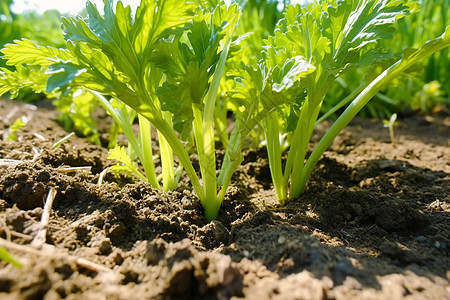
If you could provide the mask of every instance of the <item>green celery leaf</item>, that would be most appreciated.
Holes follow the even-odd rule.
[[[287,54],[283,51],[277,51],[266,47],[265,51],[270,54],[265,56],[266,60],[259,63],[257,69],[254,69],[249,66],[242,66],[241,73],[244,75],[236,78],[236,87],[235,102],[239,105],[239,109],[236,113],[239,121],[239,134],[235,133],[241,138],[238,144],[242,145],[244,139],[257,124],[271,112],[275,110],[280,109],[286,104],[295,105],[301,100],[298,95],[304,95],[304,91],[305,85],[301,79],[314,72],[315,68],[301,57],[297,56],[287,60],[281,65],[276,65],[273,60],[276,57],[283,57]],[[270,68],[266,65],[266,61],[274,67]]]
[[[18,130],[27,124],[26,121],[25,122],[23,118],[17,118],[14,123],[10,126],[9,130],[9,134],[7,138],[7,141],[13,141],[17,140],[17,138],[16,131]]]
[[[119,170],[126,170],[138,176],[141,180],[146,181],[147,181],[146,177],[140,172],[136,166],[136,165],[131,159],[126,150],[124,146],[117,146],[114,148],[109,150],[108,160],[109,159],[117,160],[117,161],[123,164],[123,166],[114,168],[118,171]]]
[[[4,54],[3,59],[7,59],[7,65],[20,65],[24,64],[33,65],[39,65],[43,67],[48,66],[56,62],[73,60],[74,56],[66,49],[59,49],[52,47],[47,47],[39,46],[35,44],[31,41],[26,39],[16,40],[15,39],[14,44],[8,44],[0,51]]]
[[[150,61],[159,44],[164,42],[169,35],[176,33],[188,26],[197,8],[197,4],[178,0],[142,0],[133,17],[130,6],[124,7],[122,3],[118,2],[114,9],[114,0],[105,0],[104,15],[100,14],[96,7],[89,1],[86,6],[88,14],[87,18],[63,18],[64,35],[70,50],[80,61],[78,65],[81,70],[86,68],[86,72],[78,73],[77,77],[71,84],[72,86],[79,85],[118,98],[135,109],[146,112],[147,116],[153,115],[156,119],[162,120],[157,108],[161,105],[155,101],[154,92],[161,83],[164,74],[157,70],[153,70]]]
[[[381,1],[373,0],[353,1],[351,7],[346,3],[349,1],[337,1],[337,7],[330,6],[328,10],[330,16],[323,24],[324,28],[331,28],[325,30],[324,35],[328,37],[332,42],[332,58],[336,68],[347,68],[353,65],[368,65],[374,62],[385,59],[388,54],[379,52],[375,47],[379,39],[391,39],[395,31],[394,24],[397,19],[409,14],[408,7],[405,0],[387,0]],[[354,11],[348,14],[351,8]]]
[[[173,113],[173,125],[176,130],[181,133],[183,139],[187,139],[191,131],[193,116],[192,105],[196,105],[203,110],[203,100],[209,88],[209,83],[221,53],[221,41],[232,32],[228,30],[234,27],[229,25],[236,21],[239,13],[237,4],[229,7],[222,5],[211,11],[199,12],[198,16],[194,18],[193,22],[186,36],[180,36],[173,40],[161,43],[156,50],[152,61],[155,66],[165,71],[166,81],[157,90],[157,94],[161,102],[161,109]]]
[[[69,63],[57,63],[50,66],[45,73],[50,75],[47,82],[47,86],[46,90],[48,93],[60,87],[65,87],[71,83],[78,75],[86,71],[86,69],[81,69],[77,66],[73,64]]]
[[[12,98],[16,98],[21,90],[27,88],[31,88],[37,93],[45,92],[46,84],[48,79],[48,75],[43,72],[40,67],[36,66],[30,66],[16,65],[16,71],[12,71],[8,69],[4,68],[0,68],[0,96],[8,92],[10,93]],[[51,95],[47,95],[47,97],[52,97]]]
[[[183,27],[192,19],[193,14],[197,7],[195,3],[176,0],[143,0],[138,8],[136,12],[136,17],[132,33],[134,41],[134,47],[138,56],[146,57],[155,43],[160,39],[165,36],[176,31],[178,28]],[[154,22],[149,22],[150,19]]]
[[[109,150],[109,153],[107,158],[110,159],[116,160],[128,166],[133,165],[133,163],[131,159],[128,155],[124,146],[117,146],[114,148]]]
[[[424,57],[430,54],[450,46],[450,25],[446,27],[445,32],[439,37],[428,41],[423,45],[419,49],[409,48],[404,49],[401,61],[399,66],[407,65],[408,69],[412,67],[417,64],[420,64],[420,60]]]
[[[273,76],[273,83],[272,90],[276,92],[280,92],[284,89],[290,88],[300,77],[305,75],[305,72],[311,72],[315,70],[315,68],[301,57],[296,56],[286,60],[282,66],[278,65],[272,70]]]
[[[409,14],[406,0],[363,0],[359,1],[337,0],[330,0],[315,4],[311,4],[306,7],[290,5],[285,13],[285,18],[279,22],[273,38],[269,38],[266,43],[279,48],[285,48],[288,53],[300,55],[315,66],[320,72],[314,76],[325,82],[329,76],[334,76],[355,67],[365,66],[389,58],[391,54],[382,50],[377,43],[378,40],[392,38],[394,31],[394,24],[397,19]]]

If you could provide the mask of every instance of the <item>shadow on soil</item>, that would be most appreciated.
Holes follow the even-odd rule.
[[[449,205],[445,200],[449,193],[449,174],[415,167],[403,161],[382,159],[365,162],[352,170],[332,159],[324,158],[314,173],[306,191],[299,200],[289,202],[285,207],[274,207],[256,212],[253,216],[233,227],[231,231],[231,242],[233,246],[225,249],[223,253],[230,254],[236,262],[245,257],[261,260],[271,270],[283,276],[299,272],[305,269],[313,273],[315,277],[330,276],[337,285],[342,284],[348,276],[356,277],[362,285],[380,289],[376,276],[411,271],[421,276],[436,275],[445,279],[449,264],[449,242],[450,216],[441,205]]]

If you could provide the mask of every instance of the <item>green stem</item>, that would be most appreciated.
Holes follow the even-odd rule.
[[[321,139],[311,154],[307,161],[303,170],[301,178],[298,184],[300,194],[304,189],[312,171],[325,151],[332,143],[336,137],[342,130],[356,115],[368,102],[374,96],[375,96],[385,83],[391,80],[399,74],[405,67],[397,68],[401,61],[400,60],[382,73],[363,90],[353,101],[335,122]]]
[[[215,123],[215,129],[219,138],[219,139],[222,144],[222,149],[226,149],[228,144],[227,123],[227,112],[226,108],[220,107],[220,105],[216,105],[215,108],[215,116],[216,116],[214,121]]]
[[[158,134],[160,150],[162,170],[163,180],[163,188],[165,192],[175,189],[176,185],[175,179],[174,168],[173,152],[170,146],[167,141],[162,134],[158,130]],[[171,125],[171,114],[168,112],[163,112],[163,116],[166,121]]]
[[[139,158],[144,168],[146,176],[148,180],[152,187],[156,187],[160,188],[156,175],[155,171],[152,157],[153,157],[152,145],[151,134],[151,125],[149,121],[144,117],[138,113],[139,128],[140,130],[139,134],[140,144],[140,148],[136,149]],[[141,152],[143,154],[139,154]]]
[[[214,73],[207,93],[205,99],[205,104],[202,121],[203,141],[203,161],[200,157],[200,164],[203,170],[202,176],[205,194],[205,203],[203,206],[205,211],[205,215],[208,221],[215,219],[223,199],[218,197],[226,192],[217,194],[217,178],[216,173],[215,150],[214,121],[214,116],[217,94],[228,54],[228,52],[232,39],[230,34],[223,48]],[[222,189],[227,189],[227,186],[222,186]]]
[[[317,125],[332,115],[338,110],[354,99],[365,87],[366,83],[363,81],[356,89],[331,109],[328,111],[318,119],[315,125]]]
[[[321,139],[311,154],[306,164],[302,173],[302,177],[299,183],[300,193],[304,190],[307,181],[313,169],[316,165],[320,158],[336,137],[342,130],[356,115],[372,98],[380,89],[406,69],[417,63],[421,59],[449,46],[450,44],[450,26],[448,26],[442,36],[427,42],[416,51],[407,55],[388,68],[383,72],[364,89],[352,102]]]
[[[267,116],[263,121],[263,125],[267,142],[266,146],[272,180],[277,197],[278,201],[282,204],[287,198],[287,188],[284,184],[282,166],[282,154],[280,142],[280,130],[279,123],[278,114],[275,110]]]
[[[141,110],[140,109],[140,113],[150,121],[164,137],[172,149],[174,154],[178,157],[178,159],[183,166],[190,180],[199,199],[203,202],[205,198],[204,192],[201,185],[194,168],[190,160],[189,155],[183,145],[178,138],[171,126],[163,119],[162,115],[155,116],[151,111]]]
[[[146,159],[146,154],[143,154],[140,147],[138,142],[133,132],[129,122],[124,115],[117,111],[105,97],[96,91],[90,90],[91,93],[98,99],[105,110],[110,114],[113,119],[121,128],[131,146],[137,153],[139,159],[143,165],[147,178],[144,177],[144,181],[148,181],[152,186],[152,187],[160,190],[161,188],[157,180],[152,160],[152,154],[150,151],[149,159]],[[141,141],[142,145],[148,149],[147,146],[149,142],[151,148],[151,137],[144,137],[145,141]],[[147,129],[143,129],[143,131],[141,127],[142,132],[140,133],[145,136]],[[150,130],[148,126],[148,131]]]
[[[198,158],[199,159],[200,171],[203,180],[204,177],[205,178],[207,170],[205,169],[204,158],[205,154],[204,153],[204,135],[203,130],[202,113],[200,108],[195,105],[193,107],[193,114],[194,118],[193,125],[194,138],[195,140]],[[203,192],[205,193],[204,187],[204,183],[203,186]],[[203,206],[206,203],[202,203]]]
[[[299,122],[297,126],[302,126],[295,131],[300,130],[300,140],[298,143],[299,147],[294,147],[295,162],[294,161],[295,166],[292,170],[290,187],[290,193],[289,197],[294,198],[300,197],[301,191],[298,182],[300,181],[301,175],[303,171],[305,159],[307,151],[308,146],[311,138],[315,123],[319,114],[321,105],[321,101],[306,101],[305,104],[307,103],[305,110],[302,106],[302,111],[300,117]]]
[[[241,151],[242,137],[240,129],[242,121],[240,118],[237,118],[233,129],[231,133],[226,151],[219,176],[218,177],[218,184],[221,186],[228,186],[234,171],[237,167],[242,162],[243,158]]]
[[[117,140],[119,133],[119,125],[115,122],[113,122],[111,126],[111,129],[109,135],[108,148],[110,149],[114,148],[117,144]]]
[[[295,130],[293,134],[284,172],[284,176],[283,180],[285,186],[289,186],[289,197],[293,197],[292,193],[293,183],[292,183],[294,175],[297,177],[298,172],[302,172],[306,152],[309,142],[309,137],[311,136],[314,125],[314,120],[316,120],[319,110],[316,108],[319,106],[312,104],[313,98],[312,93],[309,93],[307,98],[302,106],[299,119]],[[289,184],[289,179],[291,179],[291,183]]]
[[[203,202],[205,198],[204,192],[201,185],[194,168],[191,162],[187,151],[175,133],[172,127],[164,118],[160,109],[153,100],[148,90],[149,89],[142,89],[143,93],[144,105],[135,108],[139,113],[146,117],[164,137],[172,149],[173,153],[177,156],[180,162],[183,166],[190,180],[199,199]],[[141,81],[140,88],[146,87]]]
[[[154,125],[157,129],[165,138],[182,165],[183,165],[197,195],[202,202],[205,198],[204,193],[196,173],[189,158],[189,155],[171,127],[164,119],[161,114],[156,115],[152,112],[158,111],[153,107],[144,106],[137,108],[137,111]],[[98,92],[90,90],[91,93],[101,102],[104,107],[114,118],[118,118],[117,115],[109,102]],[[134,147],[138,147],[135,139],[131,142],[136,144]],[[115,119],[119,124],[121,123],[120,119]]]

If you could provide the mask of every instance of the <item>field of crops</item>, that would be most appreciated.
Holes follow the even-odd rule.
[[[300,299],[450,299],[450,25],[450,4],[445,0],[319,0],[301,4],[270,0],[222,1],[142,0],[137,10],[117,1],[107,0],[101,11],[90,1],[78,16],[62,15],[58,11],[13,13],[11,0],[1,1],[0,13],[0,199],[0,299]]]

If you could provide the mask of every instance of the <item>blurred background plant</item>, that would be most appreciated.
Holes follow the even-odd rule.
[[[432,55],[427,59],[422,62],[420,73],[411,72],[410,76],[406,76],[394,82],[384,90],[384,95],[401,103],[400,110],[406,106],[424,113],[430,113],[450,108],[450,50],[447,48]],[[449,24],[450,16],[450,2],[447,0],[415,0],[410,3],[411,16],[402,19],[397,23],[398,31],[392,42],[385,45],[394,49],[399,53],[404,45],[409,45],[414,48],[418,47],[425,42],[441,34]]]
[[[432,55],[413,68],[406,72],[400,77],[392,82],[376,95],[360,113],[360,116],[387,119],[394,113],[398,113],[410,109],[416,110],[426,114],[438,112],[442,110],[450,110],[450,52],[447,48]],[[333,107],[354,91],[360,88],[362,78],[375,76],[383,71],[386,63],[399,58],[405,44],[415,48],[444,32],[450,18],[450,2],[446,0],[410,0],[409,5],[411,15],[400,19],[396,24],[397,31],[393,39],[382,43],[384,47],[394,53],[394,57],[389,58],[374,69],[361,68],[344,75],[331,86],[332,91],[324,103],[323,112],[329,111]]]
[[[276,24],[283,16],[283,12],[285,7],[291,3],[287,0],[283,1],[273,0],[236,0],[235,2],[239,4],[242,10],[242,15],[235,31],[235,39],[230,51],[229,58],[227,59],[225,71],[226,76],[222,79],[216,104],[215,111],[216,117],[215,122],[215,126],[217,133],[217,139],[225,149],[228,142],[229,131],[227,132],[227,126],[230,113],[238,110],[239,105],[232,96],[235,90],[235,78],[241,75],[237,70],[241,70],[241,65],[255,65],[262,59],[261,50],[263,46],[263,40],[267,39],[274,31]],[[257,147],[264,139],[264,133],[261,126],[256,126],[247,140],[247,147]]]
[[[92,116],[98,104],[93,96],[81,91],[70,91],[66,93],[47,93],[45,90],[48,77],[39,67],[27,66],[20,64],[7,64],[6,60],[0,59],[0,95],[26,102],[43,101],[50,100],[60,113],[58,119],[67,131],[75,131],[79,134],[88,137],[91,143],[100,144],[100,140],[97,125]],[[40,14],[34,11],[25,11],[21,13],[15,13],[12,9],[14,0],[0,0],[0,49],[10,42],[24,38],[31,40],[37,44],[50,46],[58,48],[65,48],[66,44],[61,31],[61,13],[56,10],[48,10]],[[0,52],[0,57],[4,55]]]

